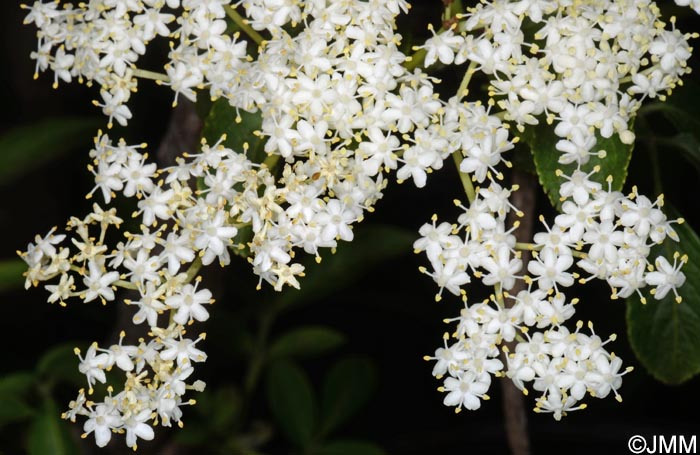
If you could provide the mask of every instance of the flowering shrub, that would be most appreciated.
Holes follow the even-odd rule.
[[[636,191],[621,193],[635,137],[634,120],[645,99],[664,99],[689,72],[691,34],[680,33],[651,0],[602,0],[583,2],[556,0],[495,0],[464,9],[459,1],[445,2],[444,24],[410,55],[404,54],[395,19],[410,8],[404,0],[337,1],[105,0],[76,4],[37,1],[27,7],[26,21],[37,27],[37,49],[32,55],[38,72],[52,71],[55,86],[75,80],[99,87],[99,106],[111,126],[136,120],[128,103],[144,78],[173,90],[174,106],[183,97],[195,102],[207,96],[255,128],[245,139],[220,136],[179,157],[175,166],[160,168],[149,159],[146,144],[131,145],[98,131],[90,156],[95,185],[88,196],[97,199],[90,213],[36,238],[21,255],[28,266],[25,288],[45,283],[49,302],[120,300],[133,308],[133,325],[147,324],[149,337],[127,345],[124,332],[112,346],[76,350],[87,385],[62,416],[72,421],[83,418],[84,436],[94,434],[96,445],[105,447],[114,433],[125,433],[128,447],[154,437],[153,425],[182,425],[183,406],[194,403],[189,393],[204,390],[204,383],[196,378],[195,365],[208,357],[196,344],[205,338],[193,325],[209,320],[213,294],[200,283],[200,268],[216,262],[226,267],[237,255],[247,258],[260,283],[279,291],[304,285],[302,255],[322,256],[354,238],[353,226],[371,212],[391,180],[412,181],[419,189],[452,157],[460,172],[466,202],[454,201],[461,213],[454,222],[438,222],[437,214],[421,228],[414,249],[426,255],[429,265],[419,270],[436,281],[438,301],[448,293],[462,298],[464,306],[434,357],[433,375],[443,381],[444,405],[475,410],[486,400],[493,376],[508,377],[522,392],[536,391],[535,411],[552,413],[555,419],[585,406],[584,397],[619,396],[623,376],[630,371],[610,349],[615,337],[600,338],[590,323],[565,324],[574,317],[577,300],[566,295],[574,284],[599,279],[609,284],[612,298],[629,298],[649,290],[656,301],[671,295],[680,304],[686,254],[658,255],[651,246],[680,239],[676,229],[684,220],[665,215],[662,195],[653,200]],[[549,222],[540,216],[541,228],[530,241],[517,241],[518,217],[530,216],[511,202],[519,187],[505,183],[511,152],[519,141],[530,146],[541,184],[560,213]],[[442,100],[431,68],[457,65],[464,75],[455,95]],[[138,66],[154,40],[169,40],[168,60],[159,73]],[[488,300],[469,301],[467,288],[474,279],[494,289]],[[94,385],[107,383],[110,369],[122,373],[123,385],[109,383],[105,397],[93,398]],[[109,204],[121,198],[135,198],[136,212],[125,215]],[[475,78],[486,82],[483,99],[470,100]],[[137,219],[137,231],[121,229],[128,215]],[[139,298],[123,299],[118,288],[134,291]],[[523,261],[522,252],[532,252],[533,260]]]

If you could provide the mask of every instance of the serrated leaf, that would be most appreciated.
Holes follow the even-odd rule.
[[[557,170],[561,170],[564,175],[570,176],[577,167],[575,163],[565,164],[558,163],[561,153],[555,147],[560,138],[554,134],[554,130],[552,126],[540,124],[534,127],[528,143],[532,152],[539,181],[553,206],[560,211],[562,202],[560,200],[559,189],[566,180],[563,176],[557,176]],[[581,166],[582,172],[590,173],[596,166],[600,166],[600,171],[594,174],[589,178],[602,184],[607,189],[607,176],[613,176],[612,190],[618,191],[622,189],[626,180],[629,163],[632,155],[633,145],[622,144],[618,135],[614,134],[611,138],[603,138],[597,134],[597,143],[591,151],[596,153],[602,150],[606,152],[604,159],[594,154],[585,165]]]
[[[328,443],[319,449],[317,455],[384,455],[386,452],[380,447],[372,442],[357,440],[336,440]]]
[[[264,150],[264,139],[253,134],[255,130],[260,130],[262,123],[262,116],[260,112],[252,113],[232,107],[225,98],[221,98],[213,103],[204,121],[202,136],[211,144],[216,143],[226,133],[226,139],[223,144],[234,151],[243,153],[244,149],[244,144],[248,144],[247,157],[253,161],[259,163],[263,162],[267,156]]]
[[[411,252],[413,243],[416,238],[416,233],[406,229],[385,225],[360,225],[357,229],[352,243],[340,242],[336,254],[326,254],[320,264],[316,264],[313,257],[308,257],[304,263],[307,276],[302,279],[300,290],[290,289],[278,295],[278,302],[283,306],[295,305],[319,300],[346,286],[354,283],[360,279],[374,267],[386,261]]]
[[[627,311],[626,316],[629,339],[636,356],[653,377],[667,384],[681,384],[700,372],[700,285],[697,280],[700,275],[700,239],[688,223],[674,226],[681,240],[677,243],[667,238],[663,245],[652,249],[651,259],[661,255],[670,259],[676,251],[689,256],[689,262],[681,269],[687,278],[685,284],[678,290],[683,299],[681,304],[676,303],[674,294],[670,292],[664,299],[657,300],[649,294],[649,289],[645,289],[646,304],[642,304],[640,299],[636,294],[627,300]],[[678,214],[669,213],[670,217]]]
[[[368,358],[349,358],[342,360],[335,364],[326,377],[322,388],[322,405],[321,409],[322,423],[321,434],[328,434],[355,414],[365,405],[373,393],[376,386],[377,376],[374,366]]]
[[[78,367],[79,360],[74,351],[76,344],[72,343],[63,343],[52,348],[43,354],[37,363],[36,370],[39,377],[63,381],[76,385],[84,385],[85,381],[85,377],[79,372]]]
[[[343,334],[333,328],[322,326],[306,326],[293,329],[281,335],[271,346],[268,354],[270,359],[289,357],[309,357],[319,355],[334,349],[345,342],[345,338]]]
[[[316,412],[313,391],[306,375],[300,368],[291,362],[281,361],[269,365],[267,372],[267,397],[270,408],[279,426],[291,442],[300,447],[307,447],[311,441],[316,425],[315,416]]]
[[[28,455],[71,455],[79,453],[78,448],[73,440],[66,423],[60,417],[60,413],[56,405],[53,400],[46,398],[41,411],[33,420],[29,430],[28,441]]]
[[[0,184],[11,184],[18,178],[30,171],[60,156],[82,144],[89,144],[91,138],[87,134],[92,133],[99,124],[98,120],[90,118],[68,117],[48,119],[28,125],[15,128],[0,136]]]

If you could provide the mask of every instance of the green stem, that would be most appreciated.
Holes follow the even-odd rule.
[[[120,280],[111,283],[115,286],[131,290],[138,290],[138,288],[135,284],[128,281]]]
[[[541,245],[531,244],[533,243],[520,242],[515,243],[515,248],[519,250],[538,251],[542,249]]]
[[[267,361],[267,345],[271,328],[279,312],[280,308],[277,304],[270,304],[266,308],[260,318],[258,334],[253,348],[251,352],[251,359],[244,378],[241,410],[238,422],[242,425],[248,422],[248,416],[251,410],[252,402],[254,394],[265,365]]]
[[[277,313],[275,307],[271,307],[269,311],[263,314],[260,321],[258,336],[255,345],[253,357],[247,371],[244,386],[245,395],[250,397],[254,391],[266,360],[266,346],[271,328]]]
[[[621,85],[632,81],[632,75],[630,75],[619,80],[619,84]],[[651,74],[655,68],[651,67],[639,72],[639,74],[646,75]]]
[[[240,28],[243,32],[247,35],[255,42],[259,45],[263,44],[264,38],[249,25],[247,20],[242,17],[236,10],[235,8],[229,5],[225,7],[227,14]]]
[[[458,151],[453,152],[452,155],[456,165],[458,173],[467,197],[470,203],[470,204],[476,199],[476,195],[474,187],[472,183],[469,175],[460,171],[460,167],[464,157],[459,149]]]
[[[457,91],[457,95],[459,99],[460,99],[468,94],[468,86],[473,75],[477,71],[475,71],[478,64],[475,62],[471,62],[468,67]]]
[[[276,165],[279,160],[280,156],[281,155],[275,154],[271,154],[267,156],[267,157],[262,164],[262,165],[268,167],[266,168],[272,172],[272,171]]]
[[[133,71],[133,75],[140,78],[145,79],[155,80],[156,81],[169,82],[169,77],[165,74],[157,72],[135,68]]]
[[[411,55],[407,57],[403,64],[403,65],[407,70],[412,72],[415,69],[420,66],[424,63],[427,52],[424,48],[420,48],[415,52]]]
[[[506,305],[504,299],[502,287],[500,283],[498,283],[494,285],[494,289],[496,301],[499,306],[501,309],[505,309]]]
[[[197,257],[192,263],[186,273],[185,282],[186,283],[187,283],[193,280],[201,268],[202,266],[202,262],[200,257]]]
[[[542,250],[543,246],[531,243],[522,242],[518,242],[514,245],[516,250],[525,251],[538,251]],[[584,259],[588,257],[586,253],[580,251],[572,250],[572,256],[580,259]]]

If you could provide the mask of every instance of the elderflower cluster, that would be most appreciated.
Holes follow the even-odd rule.
[[[134,200],[139,232],[121,231],[122,240],[113,245],[107,243],[122,226],[115,209],[104,210],[97,204],[85,219],[72,218],[67,226],[68,236],[52,231],[32,242],[22,256],[28,265],[26,287],[48,281],[49,302],[122,300],[134,309],[133,324],[148,324],[150,336],[134,345],[118,344],[106,349],[93,344],[85,355],[79,352],[81,372],[87,377],[88,395],[82,390],[64,417],[73,420],[83,415],[85,435],[93,433],[99,447],[108,443],[112,433],[126,433],[128,445],[135,448],[137,438],[152,439],[152,425],[180,422],[186,389],[202,390],[201,380],[190,384],[194,363],[206,360],[206,354],[194,346],[206,336],[188,337],[188,325],[208,320],[212,294],[199,286],[198,272],[202,265],[230,263],[233,253],[247,257],[255,274],[279,291],[286,285],[297,287],[305,268],[295,259],[301,250],[321,260],[320,250],[354,238],[352,228],[383,194],[386,173],[396,169],[399,181],[411,179],[420,187],[459,144],[446,141],[445,124],[454,136],[472,118],[485,117],[483,107],[465,111],[437,100],[432,79],[419,70],[410,71],[402,65],[409,59],[399,51],[394,17],[408,5],[401,1],[296,2],[292,7],[280,7],[277,2],[177,1],[92,2],[59,10],[56,4],[34,3],[27,18],[39,27],[39,45],[44,53],[37,69],[51,68],[59,79],[83,78],[100,83],[105,114],[123,124],[132,116],[126,105],[137,76],[151,75],[135,68],[137,56],[144,53],[129,47],[149,40],[154,31],[175,39],[162,83],[190,99],[207,86],[212,97],[225,97],[233,107],[260,112],[262,124],[256,133],[269,157],[262,164],[251,161],[244,151],[226,148],[225,138],[179,157],[172,168],[158,169],[141,149],[98,132],[88,168],[96,183],[89,195],[99,194],[108,205],[118,196]],[[237,7],[243,7],[249,26],[270,36],[260,44],[257,58],[233,58],[242,48],[215,23],[225,13],[239,19]],[[120,369],[126,381],[118,391],[110,384],[102,401],[90,400],[95,382],[106,383],[108,370]],[[133,291],[138,297],[127,300],[115,292],[119,287]],[[163,27],[172,22],[181,27],[168,33]],[[122,60],[107,56],[115,46]]]
[[[698,34],[683,34],[675,28],[675,18],[671,20],[671,29],[667,30],[655,3],[649,0],[600,0],[584,2],[541,1],[505,1],[483,2],[460,17],[462,21],[429,39],[424,46],[427,51],[426,66],[438,60],[444,64],[470,63],[468,71],[478,71],[491,77],[489,95],[504,112],[504,118],[522,130],[528,125],[535,125],[544,119],[549,124],[555,123],[555,133],[559,138],[555,148],[561,152],[560,163],[586,164],[591,156],[600,153],[595,149],[597,137],[610,138],[616,133],[624,143],[632,144],[635,135],[629,130],[632,119],[645,97],[665,99],[664,92],[670,92],[679,83],[680,77],[690,72],[686,62],[692,53],[687,41]]]
[[[562,292],[580,277],[569,269],[574,265],[610,284],[614,296],[626,297],[646,286],[654,286],[657,299],[677,290],[685,278],[680,269],[686,258],[648,260],[650,246],[676,234],[656,202],[636,193],[626,196],[602,185],[596,171],[583,168],[593,156],[605,156],[596,146],[598,137],[634,140],[629,125],[642,100],[671,90],[688,71],[688,35],[664,28],[654,2],[639,0],[581,2],[537,0],[483,2],[456,19],[456,26],[435,34],[425,45],[425,63],[470,63],[459,93],[445,102],[437,97],[433,80],[400,51],[395,16],[409,8],[404,0],[285,1],[253,0],[97,0],[75,5],[35,1],[25,20],[38,28],[37,72],[52,70],[55,82],[76,80],[99,85],[101,100],[95,102],[112,121],[125,125],[132,117],[128,104],[140,78],[152,79],[193,101],[200,94],[226,99],[232,108],[260,114],[261,126],[255,133],[268,156],[263,164],[252,161],[246,151],[227,148],[225,138],[179,157],[174,166],[160,170],[140,149],[99,133],[90,154],[96,193],[108,204],[116,197],[133,198],[139,232],[123,231],[115,208],[105,210],[96,204],[86,218],[71,218],[63,235],[53,230],[35,239],[21,255],[28,264],[26,287],[48,281],[49,302],[122,300],[134,309],[133,324],[148,324],[149,338],[125,345],[126,334],[107,349],[94,344],[78,357],[89,388],[71,403],[65,418],[87,417],[83,428],[103,447],[114,433],[126,433],[127,446],[136,447],[137,439],[152,439],[154,425],[180,423],[187,390],[203,390],[204,383],[192,380],[193,364],[207,359],[197,345],[206,335],[189,336],[190,323],[207,321],[213,294],[200,286],[199,268],[216,262],[227,266],[235,253],[247,258],[255,274],[278,290],[298,286],[305,269],[296,256],[302,251],[321,260],[321,251],[353,239],[353,228],[381,197],[392,170],[399,182],[410,179],[420,188],[451,154],[457,161],[471,201],[456,222],[424,225],[414,249],[426,252],[433,270],[421,269],[435,280],[440,291],[465,296],[464,286],[475,277],[497,289],[490,300],[463,309],[453,343],[438,350],[434,375],[445,378],[446,404],[475,409],[486,396],[492,375],[507,375],[525,391],[525,382],[541,393],[536,409],[559,416],[578,407],[585,393],[601,397],[618,392],[625,369],[597,335],[569,332],[562,324],[574,315],[573,303]],[[518,244],[505,219],[510,212],[520,213],[509,201],[513,188],[502,187],[502,166],[511,166],[503,155],[514,147],[511,125],[520,130],[543,121],[554,124],[561,164],[574,164],[578,169],[561,177],[562,214],[528,245]],[[154,39],[169,39],[170,49],[162,74],[136,67]],[[492,78],[489,105],[462,101],[469,79],[477,70]],[[125,384],[117,391],[109,384],[101,401],[89,399],[96,383],[107,384],[107,370],[121,370]],[[522,338],[504,367],[497,346]],[[538,252],[523,276],[520,251],[523,247]],[[137,298],[122,298],[116,288],[131,290]],[[522,279],[528,290],[507,294]],[[121,241],[111,246],[106,241],[121,234]]]
[[[696,35],[680,34],[672,20],[668,31],[654,2],[647,0],[599,0],[591,2],[539,1],[496,1],[480,3],[425,43],[426,63],[469,64],[458,98],[467,94],[466,86],[476,71],[490,77],[489,108],[477,122],[467,122],[449,142],[461,141],[456,154],[470,205],[455,202],[463,211],[455,223],[437,222],[437,215],[420,229],[421,238],[414,244],[416,252],[425,252],[431,266],[420,271],[432,277],[439,288],[436,300],[440,300],[444,290],[463,298],[465,307],[456,319],[458,326],[429,360],[436,360],[433,375],[443,380],[444,404],[474,410],[486,399],[492,376],[507,376],[526,394],[529,386],[539,393],[534,411],[552,413],[558,421],[566,412],[586,407],[580,402],[587,394],[601,399],[611,392],[617,397],[624,373],[620,359],[604,348],[605,343],[594,333],[571,332],[562,324],[574,316],[577,299],[569,299],[564,292],[578,280],[583,283],[598,277],[610,285],[612,298],[628,297],[648,286],[657,300],[672,292],[680,304],[677,290],[686,280],[681,268],[688,260],[676,253],[671,264],[665,257],[650,258],[651,247],[668,239],[679,240],[671,224],[683,220],[669,220],[662,211],[663,196],[653,202],[635,190],[628,196],[612,189],[612,178],[601,174],[600,166],[590,164],[591,158],[606,159],[598,140],[616,135],[626,144],[635,139],[629,128],[642,101],[671,91],[690,70],[686,63],[691,51],[687,41]],[[511,165],[502,155],[517,139],[509,139],[508,126],[514,125],[520,132],[543,121],[553,126],[560,164],[574,170],[557,172],[561,210],[551,226],[540,216],[544,230],[535,235],[532,243],[519,243],[513,233],[519,224],[507,225],[508,214],[523,215],[509,200],[516,187],[503,188],[500,164]],[[484,302],[468,304],[464,287],[476,278],[496,291]],[[535,258],[524,265],[521,251],[530,250]],[[465,103],[458,108],[466,112],[480,103]],[[499,359],[501,347],[507,363]],[[571,269],[576,264],[584,276]],[[495,106],[503,112],[490,113]]]

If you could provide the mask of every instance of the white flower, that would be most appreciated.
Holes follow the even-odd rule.
[[[652,286],[656,286],[652,293],[657,300],[663,299],[671,290],[674,293],[676,302],[681,303],[682,297],[678,295],[677,288],[685,284],[686,278],[684,273],[679,270],[684,266],[688,259],[687,256],[680,257],[677,252],[674,256],[674,262],[672,266],[664,256],[658,256],[655,262],[656,270],[645,275],[645,279],[646,283]]]
[[[177,340],[172,338],[163,341],[164,348],[160,353],[160,358],[167,361],[176,360],[179,366],[188,365],[191,361],[198,362],[202,362],[206,360],[207,356],[204,352],[196,348],[195,345],[204,337],[200,335],[198,339],[194,340],[181,338]]]
[[[419,233],[422,237],[414,242],[413,247],[416,253],[424,251],[431,262],[438,260],[444,249],[454,246],[455,241],[460,239],[452,235],[454,227],[445,221],[436,226],[437,217],[433,217],[433,222],[430,224],[425,224],[419,229]]]
[[[466,173],[473,174],[478,182],[484,182],[488,171],[492,171],[496,175],[500,175],[500,172],[495,169],[495,166],[502,161],[501,154],[513,148],[513,144],[508,141],[508,131],[503,128],[499,128],[490,134],[486,134],[484,138],[473,146],[465,151],[466,156],[460,165],[460,171]]]
[[[516,257],[511,258],[511,253],[508,247],[504,245],[497,249],[494,255],[483,258],[481,263],[483,268],[489,273],[483,276],[482,281],[491,287],[497,283],[501,285],[503,290],[509,290],[514,286],[517,273],[522,269],[522,261]]]
[[[189,284],[186,284],[179,293],[166,298],[165,303],[168,307],[178,310],[173,317],[173,320],[179,324],[185,325],[192,320],[205,321],[209,318],[209,312],[201,305],[213,303],[212,294],[208,289],[204,289],[197,291],[197,287]]]
[[[151,179],[155,172],[157,167],[155,163],[145,164],[145,156],[136,155],[129,158],[126,164],[121,171],[121,175],[125,183],[123,194],[128,197],[136,195],[149,194],[153,191],[154,185]]]
[[[146,440],[152,440],[154,437],[154,432],[151,426],[146,423],[151,417],[151,409],[145,409],[136,415],[132,414],[128,419],[124,420],[123,427],[126,432],[126,445],[133,448],[135,451],[137,448],[137,437]]]
[[[130,256],[125,257],[123,264],[123,266],[130,271],[125,275],[130,277],[130,281],[134,283],[139,283],[143,286],[146,281],[158,282],[159,278],[159,273],[160,263],[157,257],[151,256],[149,252],[144,249],[139,249],[134,259]]]
[[[95,406],[94,410],[91,410],[83,426],[84,434],[87,435],[94,432],[97,447],[105,447],[111,439],[112,431],[121,427],[122,421],[118,411],[111,404],[101,403]]]
[[[464,42],[464,37],[455,35],[452,28],[436,34],[432,26],[428,27],[433,34],[433,36],[427,40],[421,48],[425,48],[427,52],[424,63],[426,67],[430,66],[437,60],[444,64],[448,65],[453,63],[456,51],[461,47]]]
[[[463,342],[458,342],[454,343],[450,346],[446,345],[448,337],[446,333],[443,338],[444,340],[444,347],[438,348],[435,352],[434,357],[425,356],[425,360],[437,360],[433,368],[432,373],[437,379],[441,379],[447,371],[448,372],[452,373],[459,370],[468,358],[467,354],[463,349]]]
[[[112,284],[119,279],[119,273],[115,271],[107,272],[94,261],[92,260],[88,262],[89,275],[84,278],[83,281],[87,289],[84,294],[84,301],[89,302],[99,297],[104,301],[109,301],[114,300],[115,296],[113,289],[111,287]]]
[[[321,239],[326,242],[334,240],[338,238],[345,241],[351,241],[354,237],[353,233],[349,226],[356,218],[352,211],[337,199],[332,199],[326,204],[324,208],[315,215],[314,219],[322,228]]]
[[[97,343],[92,343],[84,357],[81,356],[79,349],[75,348],[75,354],[80,358],[79,371],[86,376],[90,391],[91,390],[96,380],[102,383],[106,382],[105,370],[111,366],[110,361],[110,356],[106,353],[97,354]]]
[[[476,374],[468,371],[461,374],[457,377],[449,377],[445,379],[444,384],[441,391],[448,392],[443,401],[446,406],[456,406],[455,412],[459,412],[462,406],[469,410],[475,410],[480,408],[482,399],[488,399],[487,392],[491,383],[490,375],[488,373]]]
[[[174,276],[180,269],[183,263],[193,262],[195,254],[188,236],[184,235],[179,235],[171,231],[163,243],[163,250],[160,255],[160,261],[167,264],[168,272]]]
[[[202,263],[205,265],[211,264],[217,256],[220,261],[224,265],[229,262],[230,258],[227,250],[227,246],[233,237],[235,237],[238,231],[236,227],[225,225],[226,219],[225,212],[218,210],[213,217],[204,221],[197,237],[195,238],[194,245],[197,249],[202,250]]]
[[[660,63],[661,69],[668,73],[682,72],[686,65],[687,60],[690,58],[691,54],[686,38],[679,31],[675,29],[671,31],[662,30],[660,34],[649,46],[649,53],[654,56],[660,59]]]
[[[451,259],[444,263],[439,261],[432,264],[435,270],[433,273],[423,272],[433,277],[439,288],[439,292],[436,296],[436,302],[440,300],[444,289],[446,289],[454,295],[460,296],[461,292],[461,286],[470,282],[471,280],[469,276],[460,266],[460,264],[457,260]]]

